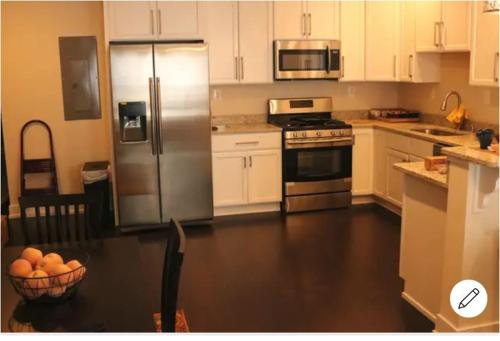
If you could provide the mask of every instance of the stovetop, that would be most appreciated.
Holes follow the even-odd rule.
[[[329,116],[315,116],[307,115],[309,116],[301,115],[300,116],[294,115],[290,115],[290,117],[282,116],[278,118],[274,118],[268,122],[281,127],[282,128],[287,131],[317,130],[330,129],[340,129],[351,128],[351,125],[347,124],[343,121],[335,119],[333,119]]]

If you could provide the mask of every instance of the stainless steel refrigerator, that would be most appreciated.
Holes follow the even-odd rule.
[[[172,218],[185,222],[203,223],[212,219],[213,213],[211,162],[211,121],[209,107],[208,46],[202,43],[110,43],[111,76],[116,186],[119,226],[132,228],[163,223]]]

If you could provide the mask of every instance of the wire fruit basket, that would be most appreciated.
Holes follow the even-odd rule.
[[[16,292],[26,300],[31,302],[42,303],[55,303],[63,301],[73,296],[76,292],[81,282],[85,279],[89,257],[87,255],[80,260],[81,266],[78,267],[70,271],[54,275],[50,275],[45,277],[22,277],[14,276],[9,274],[9,278]]]

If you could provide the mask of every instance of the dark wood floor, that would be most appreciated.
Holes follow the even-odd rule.
[[[216,218],[212,227],[187,227],[188,240],[181,282],[179,305],[185,310],[191,330],[197,332],[431,332],[434,325],[401,299],[402,282],[398,276],[400,230],[400,218],[375,204],[344,209],[288,215],[284,216],[274,213]],[[166,236],[163,231],[140,234],[143,260],[152,266],[144,266],[154,280],[143,290],[151,290],[159,294],[160,272]]]

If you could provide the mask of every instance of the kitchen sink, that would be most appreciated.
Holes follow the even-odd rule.
[[[413,131],[425,134],[439,136],[452,136],[463,135],[463,133],[459,132],[452,131],[448,130],[436,129],[423,128],[419,128],[417,129],[410,129]]]

